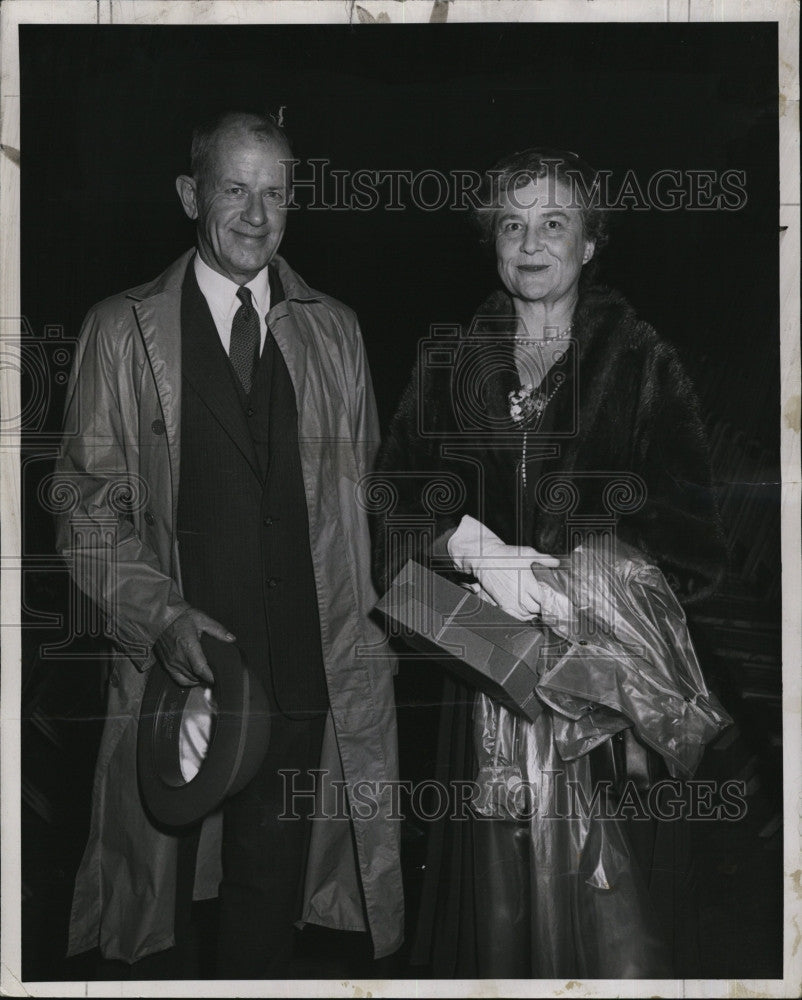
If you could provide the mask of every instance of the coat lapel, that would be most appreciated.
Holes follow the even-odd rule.
[[[181,286],[188,263],[194,254],[193,250],[185,253],[158,278],[153,282],[135,289],[128,293],[152,374],[165,428],[169,452],[173,521],[177,508],[180,470],[179,465],[181,394],[181,351],[180,320]]]
[[[310,385],[307,364],[308,341],[314,335],[308,327],[308,318],[304,309],[297,309],[297,302],[312,302],[319,299],[319,295],[311,289],[277,256],[270,268],[271,290],[271,307],[267,318],[268,326],[283,357],[294,388],[298,418],[299,439],[303,441],[319,435],[309,433],[308,428],[318,426],[322,416],[319,410],[325,393],[314,391],[316,387]]]
[[[262,477],[242,400],[242,395],[235,382],[235,376],[221,343],[208,306],[197,284],[193,268],[187,268],[182,294],[181,314],[183,375],[241,452],[260,481]]]
[[[173,518],[177,510],[180,469],[179,465],[182,365],[182,292],[185,279],[194,273],[189,266],[196,252],[194,248],[185,253],[155,280],[128,292],[154,380],[167,438],[170,459]],[[303,324],[294,322],[293,310],[287,303],[317,301],[321,297],[297,276],[278,254],[271,268],[271,279],[278,279],[279,287],[286,298],[273,305],[268,316],[268,323],[284,356],[295,388],[300,425],[304,425],[305,404],[306,347]],[[209,363],[208,354],[191,367],[188,378],[245,456],[255,473],[261,479],[246,419],[238,400],[236,408],[225,405],[230,379],[223,379],[217,364]],[[271,290],[276,288],[271,280]]]

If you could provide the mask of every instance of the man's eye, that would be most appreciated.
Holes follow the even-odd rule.
[[[558,231],[562,229],[563,225],[561,221],[555,219],[551,219],[546,221],[546,228],[552,231]]]
[[[243,188],[239,186],[232,186],[225,190],[227,193],[235,196],[241,194],[243,190]]]
[[[511,232],[516,232],[521,228],[521,224],[518,222],[512,221],[508,221],[503,223],[502,222],[501,231],[506,233]]]

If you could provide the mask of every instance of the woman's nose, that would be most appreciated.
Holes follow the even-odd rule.
[[[264,224],[266,217],[265,209],[260,196],[252,191],[241,217],[253,227],[260,227]]]
[[[528,254],[533,254],[542,248],[542,240],[537,228],[529,226],[524,232],[521,244],[521,252]]]

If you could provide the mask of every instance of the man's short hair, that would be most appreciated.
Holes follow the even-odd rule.
[[[265,140],[272,140],[283,143],[292,154],[291,144],[285,132],[270,114],[250,111],[226,111],[217,114],[200,123],[193,129],[190,158],[190,166],[192,175],[197,182],[208,176],[209,164],[217,137],[223,132],[239,128]]]

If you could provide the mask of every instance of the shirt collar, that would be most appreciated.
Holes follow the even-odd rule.
[[[194,261],[195,274],[201,291],[211,306],[223,314],[240,306],[236,294],[240,286],[235,282],[211,268],[201,259],[200,254],[196,253]],[[250,281],[245,285],[252,293],[255,307],[260,316],[265,317],[271,306],[271,299],[268,266],[266,266]]]

